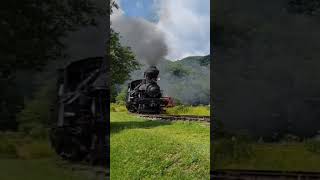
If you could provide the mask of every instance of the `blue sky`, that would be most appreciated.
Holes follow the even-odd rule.
[[[210,0],[117,0],[120,7],[121,15],[139,18],[142,18],[152,23],[165,34],[166,42],[169,48],[169,52],[167,56],[168,59],[175,60],[194,55],[205,55],[209,54],[210,44]]]
[[[155,1],[151,0],[120,0],[120,3],[123,10],[127,16],[136,17],[140,17],[152,22],[154,22],[158,21],[158,17],[156,12],[155,9]]]

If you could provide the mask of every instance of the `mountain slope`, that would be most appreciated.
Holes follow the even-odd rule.
[[[209,94],[210,96],[210,64],[209,55],[207,56],[195,56],[187,57],[177,61],[173,61],[165,60],[161,61],[157,66],[160,71],[159,75],[160,79],[158,82],[165,96],[172,96],[175,100],[184,104],[190,104],[194,105],[205,104],[210,104]],[[143,78],[143,71],[149,66],[145,65],[139,70],[131,74],[131,79],[138,79]]]

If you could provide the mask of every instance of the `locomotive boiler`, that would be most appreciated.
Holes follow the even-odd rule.
[[[150,66],[144,73],[144,79],[140,79],[132,81],[133,82],[128,83],[128,89],[126,99],[126,106],[129,112],[138,113],[142,113],[157,114],[162,112],[164,107],[168,104],[168,100],[162,96],[162,92],[159,85],[157,83],[159,72],[159,70],[155,67],[157,66]]]

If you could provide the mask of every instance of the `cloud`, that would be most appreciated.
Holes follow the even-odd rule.
[[[201,55],[208,55],[210,51],[210,0],[153,0],[153,9],[156,13],[158,17],[157,22],[153,22],[158,29],[164,33],[165,41],[168,47],[168,54],[166,57],[167,59],[174,60],[181,59],[188,56]],[[115,11],[115,12],[111,17],[111,21],[116,21],[117,17],[125,15],[125,12],[121,9]],[[136,0],[136,7],[141,5],[137,5],[142,1]],[[121,1],[120,3],[118,3],[121,7]]]
[[[187,56],[192,55],[205,55],[209,54],[210,50],[210,0],[173,0],[157,0],[158,5],[158,9],[159,21],[157,25],[165,34],[167,43],[169,47],[169,52],[168,59],[180,59]]]

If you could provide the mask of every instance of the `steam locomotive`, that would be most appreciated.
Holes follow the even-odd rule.
[[[93,58],[88,58],[73,62],[68,65],[64,68],[59,70],[57,84],[57,97],[52,109],[52,127],[50,133],[50,138],[52,146],[58,155],[65,159],[75,161],[88,160],[93,163],[105,164],[108,160],[107,153],[108,138],[107,127],[109,120],[109,116],[107,112],[109,108],[109,94],[107,68],[106,61],[101,57],[95,57]]]
[[[159,70],[155,67],[157,66],[150,66],[144,73],[144,79],[140,79],[132,81],[133,82],[128,83],[128,89],[126,99],[126,108],[127,108],[129,112],[136,113],[141,113],[158,114],[162,112],[164,107],[168,105],[168,98],[166,98],[162,96],[162,90],[161,92],[160,87],[157,83],[159,72]]]

